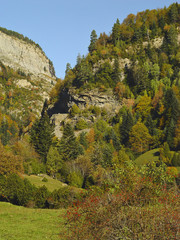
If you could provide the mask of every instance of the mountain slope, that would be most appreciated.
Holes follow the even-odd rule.
[[[45,99],[49,99],[49,94],[53,86],[56,82],[55,71],[52,62],[48,59],[43,51],[38,44],[36,44],[31,40],[18,33],[2,28],[0,28],[0,132],[1,140],[5,145],[14,137],[19,135],[19,130],[21,133],[29,130],[33,120],[38,116],[40,116]]]

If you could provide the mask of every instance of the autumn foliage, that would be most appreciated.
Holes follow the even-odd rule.
[[[0,144],[0,175],[8,175],[14,173],[23,173],[23,160],[21,156],[15,155],[11,152],[7,151],[1,143]]]
[[[178,211],[180,210],[179,205],[179,195],[175,193],[169,192],[166,188],[162,188],[158,194],[153,191],[157,186],[153,183],[151,179],[141,178],[136,180],[136,188],[131,191],[124,190],[113,193],[110,190],[100,194],[92,194],[83,201],[81,202],[76,202],[73,207],[70,207],[67,211],[65,216],[66,228],[67,230],[64,236],[64,239],[86,239],[90,240],[125,239],[178,239],[178,232],[179,218]],[[150,187],[152,188],[150,192]]]

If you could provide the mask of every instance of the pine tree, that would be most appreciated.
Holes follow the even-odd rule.
[[[166,53],[170,55],[175,54],[178,46],[178,40],[177,42],[178,38],[177,30],[175,26],[176,25],[171,25],[170,29],[167,29],[165,33],[164,40],[163,38],[162,50]]]
[[[76,77],[74,81],[73,80],[73,85],[77,87],[80,87],[84,85],[90,81],[91,81],[93,76],[92,74],[91,67],[88,61],[87,62],[85,58],[82,58],[80,62],[76,66]]]
[[[121,81],[121,73],[119,65],[119,61],[118,58],[115,58],[114,63],[112,77],[114,85],[114,86],[119,82]]]
[[[155,133],[155,125],[152,118],[151,114],[149,114],[146,119],[145,126],[148,128],[149,132],[151,135],[152,137]]]
[[[115,46],[119,44],[120,36],[120,23],[118,18],[112,29],[112,39],[113,43]]]
[[[166,140],[169,145],[171,149],[174,148],[174,143],[175,129],[175,124],[173,118],[172,118],[169,125],[167,129]]]
[[[121,143],[125,145],[127,145],[127,144],[129,140],[129,132],[130,132],[133,125],[133,118],[132,114],[128,109],[127,112],[123,114],[122,125],[121,123],[120,129],[120,133]]]
[[[176,23],[178,19],[179,16],[178,11],[178,3],[173,3],[170,7],[170,9],[168,13],[169,13],[169,18],[171,23]]]
[[[66,66],[65,74],[66,76],[71,69],[71,67],[70,63],[67,63]]]
[[[47,154],[52,143],[52,139],[54,135],[54,128],[52,124],[50,123],[50,119],[47,113],[47,102],[45,102],[44,105],[41,115],[41,118],[34,123],[32,128],[31,131],[31,142],[34,146],[37,152],[41,157],[44,162],[46,162],[47,158]]]
[[[95,30],[94,29],[91,33],[90,40],[90,44],[88,48],[89,52],[92,53],[95,49],[96,51],[96,47],[97,35]]]
[[[82,147],[80,145],[76,140],[76,138],[73,130],[70,124],[68,123],[67,123],[64,128],[63,135],[60,142],[59,151],[62,157],[62,160],[65,161],[70,161],[76,159],[78,155],[82,153],[83,151]]]

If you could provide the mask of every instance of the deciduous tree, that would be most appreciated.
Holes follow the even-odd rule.
[[[144,152],[144,151],[148,150],[149,146],[149,145],[151,142],[151,137],[147,128],[142,122],[138,121],[132,128],[130,132],[129,142],[133,151],[140,153]]]

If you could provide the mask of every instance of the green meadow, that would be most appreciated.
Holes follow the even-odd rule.
[[[144,153],[145,154],[140,155],[138,158],[137,157],[135,161],[137,165],[140,165],[138,166],[143,165],[149,163],[153,161],[158,161],[159,159],[159,153],[160,155],[159,150],[159,148],[155,148],[157,149],[154,149]]]
[[[47,175],[43,174],[42,176],[30,175],[31,176],[25,175],[24,174],[24,178],[26,178],[32,183],[30,184],[34,184],[37,187],[42,187],[44,184],[50,192],[54,191],[56,189],[62,188],[62,187],[67,185],[57,180],[52,178]],[[42,181],[44,177],[47,179],[47,182]]]
[[[63,227],[63,218],[64,210],[60,209],[56,210],[44,209],[34,209],[26,208],[18,206],[15,206],[9,203],[0,202],[0,240],[46,240],[44,239],[51,240],[55,240],[60,239],[59,234]]]

